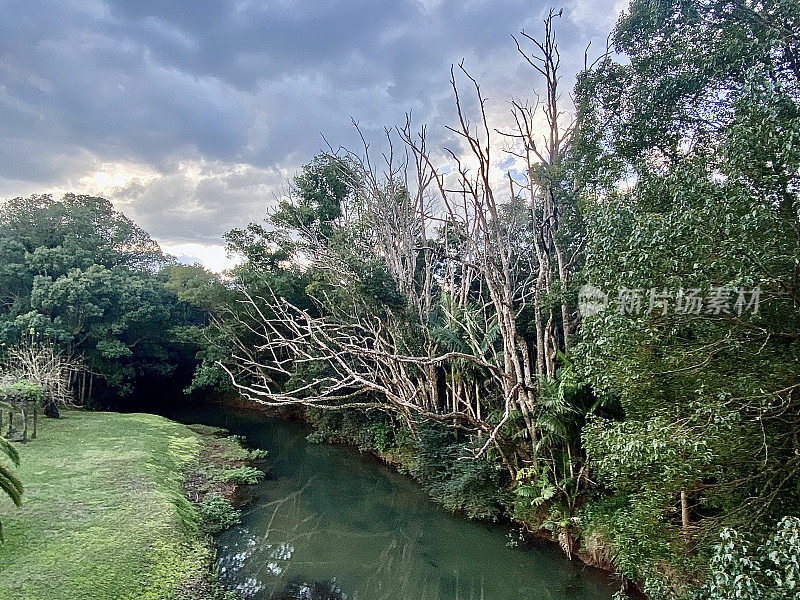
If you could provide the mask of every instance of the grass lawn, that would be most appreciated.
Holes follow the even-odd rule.
[[[184,470],[195,462],[202,446],[201,436],[184,426],[154,415],[63,411],[64,419],[40,419],[39,439],[18,447],[22,463],[16,471],[24,485],[23,506],[17,510],[6,497],[0,497],[0,517],[4,525],[6,541],[0,545],[0,597],[4,600],[145,600],[175,596],[179,588],[205,576],[210,552],[198,530],[197,510],[183,497]]]

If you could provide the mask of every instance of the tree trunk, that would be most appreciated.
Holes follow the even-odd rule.
[[[38,419],[38,403],[34,403],[33,420],[33,430],[31,439],[36,439],[37,435]]]
[[[681,514],[682,524],[682,532],[687,542],[689,542],[691,538],[690,533],[690,514],[688,502],[687,492],[683,489],[680,493]]]
[[[29,403],[25,403],[25,404],[22,408],[23,427],[22,432],[22,442],[27,442],[28,428],[28,421]]]

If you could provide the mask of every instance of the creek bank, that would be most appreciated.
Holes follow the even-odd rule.
[[[414,457],[413,453],[405,452],[384,451],[364,446],[358,439],[337,433],[333,435],[319,435],[314,419],[301,407],[276,407],[261,405],[240,397],[221,397],[212,401],[222,406],[229,406],[244,410],[256,411],[266,417],[301,422],[313,430],[308,439],[315,443],[327,443],[354,447],[390,468],[417,481],[411,474]],[[612,579],[618,579],[613,560],[613,550],[604,538],[595,532],[585,540],[581,539],[577,548],[573,548],[571,559]],[[547,545],[565,554],[564,549],[552,532],[545,528],[537,528],[522,520],[507,515],[500,519],[517,532],[521,539]],[[637,584],[630,581],[625,581],[620,584],[632,598],[645,598]]]
[[[241,509],[252,501],[248,488],[259,481],[264,475],[264,471],[256,467],[263,467],[264,452],[245,448],[240,437],[230,435],[224,429],[200,425],[189,425],[189,429],[200,436],[200,448],[195,462],[186,470],[183,487],[186,498],[191,502],[198,514],[200,531],[204,532],[203,543],[206,550],[206,577],[185,580],[174,600],[190,599],[199,600],[237,600],[241,597],[234,592],[224,590],[218,580],[215,570],[216,556],[211,535],[218,533],[239,522]]]

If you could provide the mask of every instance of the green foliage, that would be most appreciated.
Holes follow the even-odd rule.
[[[264,473],[256,468],[244,465],[236,468],[223,470],[222,476],[225,481],[232,483],[246,485],[252,485],[257,483],[263,479]]]
[[[23,489],[23,485],[8,465],[4,462],[0,460],[0,488],[11,500],[17,507],[21,505]],[[3,437],[0,437],[0,451],[8,457],[14,465],[19,465],[19,455],[15,447]],[[0,520],[0,541],[4,540],[2,523]]]
[[[748,541],[745,536],[730,529],[723,530],[720,535],[720,543],[715,547],[709,570],[709,579],[699,592],[693,596],[698,600],[723,600],[736,599],[761,600],[781,600],[800,596],[800,519],[796,517],[785,517],[778,525],[774,533],[764,543],[756,544]]]
[[[176,334],[180,327],[203,324],[206,317],[202,310],[194,309],[165,286],[166,266],[170,263],[147,233],[116,210],[106,199],[68,194],[58,201],[46,195],[9,200],[0,208],[0,261],[4,265],[0,278],[0,344],[12,345],[25,336],[49,340],[82,359],[89,371],[95,375],[92,387],[93,403],[102,405],[130,395],[138,385],[140,391],[163,389],[165,377],[184,376],[181,369],[193,369],[194,354],[199,347],[198,342]]]
[[[763,3],[699,2],[652,2],[635,0],[615,31],[616,49],[629,57],[623,64],[607,58],[579,79],[578,104],[582,126],[576,143],[588,188],[584,201],[588,227],[585,279],[615,296],[622,288],[642,291],[642,311],[626,315],[614,307],[582,321],[582,344],[576,353],[595,394],[618,396],[624,414],[592,419],[583,431],[583,444],[599,482],[621,502],[602,516],[594,513],[614,542],[620,570],[633,577],[650,578],[676,590],[703,575],[703,559],[724,526],[746,527],[763,536],[769,523],[800,508],[800,494],[792,481],[799,466],[793,438],[799,406],[794,391],[800,383],[797,332],[799,328],[797,262],[799,254],[797,195],[800,173],[800,99],[796,58],[800,42],[787,32],[798,26],[797,2],[778,0]],[[719,312],[680,313],[674,296],[665,312],[660,304],[648,306],[647,291],[695,290],[708,297],[714,289],[756,289],[761,289],[760,310],[738,313],[733,306]],[[681,491],[689,497],[689,528],[681,527],[679,505]]]
[[[538,474],[533,468],[528,467],[518,470],[512,491],[513,497],[513,514],[514,518],[528,524],[534,528],[545,527],[549,518],[553,500],[557,497],[558,491],[551,481],[549,467],[542,466]]]
[[[344,441],[357,444],[361,450],[385,452],[401,451],[409,446],[411,442],[408,433],[408,429],[395,419],[385,413],[376,411],[366,412],[349,409],[337,411],[310,408],[305,411],[316,430],[309,436],[309,440],[317,443],[325,441]]]
[[[330,237],[334,230],[334,223],[342,216],[345,203],[353,192],[355,179],[354,173],[345,160],[328,154],[320,154],[313,159],[294,180],[296,188],[294,197],[281,202],[272,219],[274,224],[303,232],[308,238],[318,234],[324,237]]]
[[[259,461],[264,459],[268,456],[268,451],[261,449],[247,449],[247,460],[254,461]]]
[[[18,380],[0,383],[0,402],[4,402],[14,404],[41,404],[44,398],[45,392],[41,385],[25,380]]]
[[[383,452],[396,444],[395,431],[391,424],[384,421],[370,423],[367,429],[367,433],[373,447],[379,451]]]
[[[225,497],[218,493],[213,492],[206,495],[200,504],[199,508],[202,526],[204,530],[210,533],[217,533],[234,525],[240,523],[241,512],[234,507]]]
[[[550,500],[556,495],[557,489],[550,481],[549,470],[544,466],[538,474],[531,468],[524,468],[517,471],[516,476],[516,484],[513,490],[514,495],[520,499],[524,499],[523,503],[529,502],[531,506],[539,506]]]
[[[510,503],[510,496],[507,491],[508,475],[496,458],[487,453],[479,458],[475,458],[476,447],[474,439],[463,439],[453,430],[433,422],[424,422],[419,424],[416,443],[416,459],[412,473],[422,484],[434,500],[450,510],[464,512],[471,517],[495,520],[504,515]]]
[[[656,600],[782,600],[800,597],[800,519],[796,517],[784,517],[764,539],[759,540],[730,528],[723,529],[720,533],[718,543],[713,547],[708,570],[708,578],[702,586],[694,590],[674,589],[666,579],[651,579],[645,588],[649,598]]]

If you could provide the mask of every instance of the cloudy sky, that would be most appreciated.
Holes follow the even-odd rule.
[[[451,63],[462,61],[481,82],[494,114],[503,115],[511,98],[530,98],[538,86],[532,70],[519,56],[510,35],[522,30],[538,35],[543,15],[552,6],[565,9],[558,26],[566,74],[581,66],[587,41],[600,48],[627,2],[623,0],[506,1],[450,0],[320,0],[138,1],[66,0],[49,2],[0,0],[0,198],[70,191],[103,195],[142,226],[170,252],[220,270],[226,263],[221,236],[227,230],[262,218],[290,177],[328,142],[354,146],[353,118],[369,136],[379,137],[384,126],[401,123],[410,110],[418,123],[428,123],[432,143],[448,144],[445,126],[454,120],[448,77]]]

